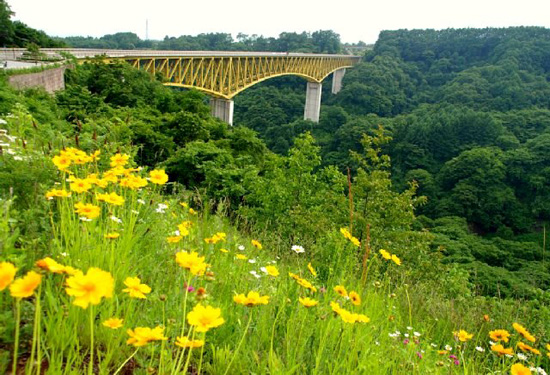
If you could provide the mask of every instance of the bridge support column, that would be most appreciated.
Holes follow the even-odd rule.
[[[319,122],[320,108],[321,104],[322,84],[315,82],[307,82],[306,99],[304,114],[304,120],[310,120],[317,123]]]
[[[341,69],[340,69],[333,72],[332,83],[332,94],[336,94],[339,93],[342,88],[342,80],[345,74],[346,70],[345,68]]]
[[[222,120],[230,125],[233,125],[233,120],[234,104],[233,100],[230,100],[219,98],[210,97],[210,101],[211,115]]]

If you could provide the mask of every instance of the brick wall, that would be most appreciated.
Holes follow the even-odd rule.
[[[9,77],[9,81],[10,85],[18,89],[24,89],[34,87],[43,87],[47,92],[52,93],[59,90],[63,90],[65,88],[64,79],[64,72],[67,67],[63,66],[58,68],[49,69],[42,72],[35,73],[14,75]]]

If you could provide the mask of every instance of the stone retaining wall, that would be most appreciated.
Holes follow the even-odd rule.
[[[67,67],[63,66],[58,68],[48,69],[42,72],[34,73],[13,75],[9,77],[9,84],[17,89],[25,89],[33,87],[43,87],[47,92],[52,93],[59,90],[63,90],[65,88],[64,77],[64,73]]]

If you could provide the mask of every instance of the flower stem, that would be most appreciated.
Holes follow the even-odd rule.
[[[201,373],[202,366],[203,360],[204,349],[204,345],[202,345],[201,350],[200,358],[199,363],[199,365],[197,373],[198,374],[200,375]],[[204,333],[203,336],[203,341],[207,341],[205,339],[206,333]]]
[[[21,298],[17,298],[16,301],[16,316],[15,335],[14,350],[13,357],[12,370],[12,374],[17,374],[16,369],[17,371],[17,358],[18,354],[19,336],[20,330],[21,310],[20,306],[21,302]]]
[[[93,375],[93,371],[94,351],[94,320],[93,307],[90,307],[90,358],[89,367],[88,371],[89,375]]]
[[[113,375],[117,375],[123,368],[135,355],[138,352],[139,348],[137,348],[121,365],[116,371]]]
[[[239,351],[239,350],[243,343],[246,335],[248,331],[252,318],[252,311],[250,311],[248,322],[240,341],[229,364],[225,372],[224,371],[224,375],[227,375],[231,367],[231,366],[235,359]]]

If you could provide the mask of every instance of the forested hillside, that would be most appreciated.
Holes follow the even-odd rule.
[[[512,294],[525,283],[549,288],[550,284],[543,246],[546,223],[550,216],[550,29],[531,27],[502,29],[416,30],[383,31],[373,50],[368,52],[360,65],[348,70],[342,91],[334,97],[325,89],[320,124],[316,125],[302,120],[301,104],[304,100],[304,84],[294,77],[272,81],[244,92],[236,98],[236,123],[255,129],[273,151],[284,154],[291,144],[292,138],[306,130],[311,130],[320,144],[323,165],[335,165],[342,171],[357,168],[350,152],[361,150],[361,133],[369,134],[381,124],[392,140],[384,149],[391,155],[393,187],[400,190],[413,180],[419,184],[418,193],[427,197],[426,203],[417,209],[419,227],[436,234],[435,244],[450,261],[460,263],[472,272],[473,281],[490,294]]]

